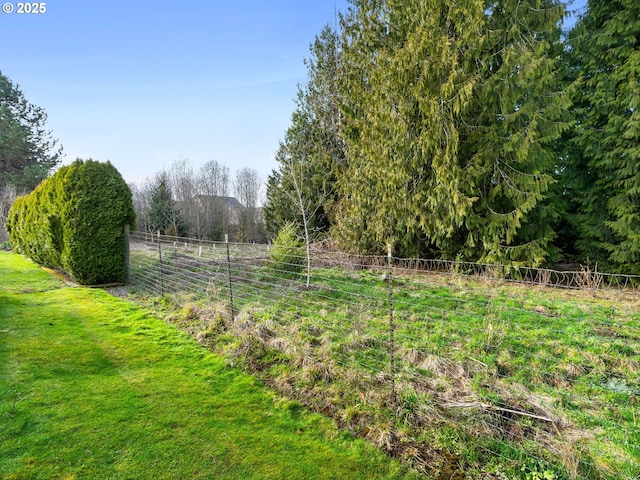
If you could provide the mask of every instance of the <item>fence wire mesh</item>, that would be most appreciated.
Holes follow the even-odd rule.
[[[451,431],[452,437],[469,439],[483,456],[518,465],[533,459],[541,465],[559,465],[570,478],[640,479],[640,435],[638,427],[640,384],[640,319],[638,313],[638,277],[605,274],[585,268],[571,272],[430,260],[363,256],[313,249],[310,287],[305,285],[305,272],[296,273],[303,260],[294,256],[287,262],[273,263],[268,246],[206,242],[192,239],[132,233],[130,248],[130,279],[135,288],[150,294],[172,297],[176,302],[199,301],[215,306],[246,352],[252,343],[290,357],[299,377],[281,375],[273,382],[286,393],[304,397],[314,408],[340,418],[342,423],[390,451],[397,447],[398,430],[412,430],[411,439],[420,438],[420,431]],[[409,461],[428,473],[433,459],[418,443],[410,443]],[[382,428],[374,423],[372,410],[381,406],[392,412],[399,427]],[[331,387],[336,383],[348,385],[347,392]]]

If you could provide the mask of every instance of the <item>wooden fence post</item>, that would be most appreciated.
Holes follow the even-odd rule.
[[[228,234],[225,234],[225,238],[227,259],[228,280],[229,300],[230,306],[231,320],[233,320],[235,316],[234,305],[233,293],[232,284],[231,263],[230,258],[230,250],[229,245]]]
[[[125,249],[124,253],[125,269],[125,284],[130,284],[130,225],[126,224],[124,227],[124,231]]]

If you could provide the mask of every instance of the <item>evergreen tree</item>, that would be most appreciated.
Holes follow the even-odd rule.
[[[266,202],[263,210],[265,226],[268,235],[275,237],[279,230],[288,220],[291,221],[293,215],[289,200],[284,193],[281,183],[282,181],[282,174],[277,170],[273,170],[267,179],[266,190]]]
[[[458,184],[461,174],[456,158],[458,143],[456,120],[467,106],[475,78],[464,69],[470,52],[467,46],[480,34],[483,7],[477,3],[466,8],[443,1],[423,1],[406,3],[393,0],[356,0],[344,22],[343,67],[341,86],[342,131],[346,140],[348,154],[347,169],[338,181],[341,199],[338,221],[334,234],[343,248],[380,253],[391,243],[397,253],[405,255],[423,255],[443,237],[450,236],[462,221],[473,202],[462,194]]]
[[[161,172],[157,176],[152,187],[148,215],[148,226],[151,233],[159,232],[164,235],[184,236],[186,229],[183,220],[172,196],[166,172]]]
[[[62,148],[57,146],[57,141],[51,138],[51,134],[45,128],[47,116],[43,109],[29,103],[18,86],[0,72],[0,189],[10,184],[22,191],[30,191],[48,175],[49,171],[59,164],[62,152]]]
[[[335,200],[335,176],[344,158],[344,147],[338,131],[339,121],[337,80],[340,54],[337,33],[327,25],[311,46],[311,57],[305,61],[308,72],[308,81],[304,88],[299,86],[295,110],[289,127],[276,155],[278,169],[272,172],[267,183],[267,202],[263,211],[268,234],[275,235],[284,225],[292,222],[299,226],[301,233],[306,223],[309,230],[316,233],[328,231],[332,207]],[[301,215],[301,205],[306,213]]]
[[[627,272],[640,272],[640,22],[640,4],[635,0],[589,1],[585,15],[579,21],[569,37],[572,64],[578,80],[574,112],[577,122],[568,150],[567,183],[573,186],[575,215],[573,217],[578,236],[577,246],[583,257],[595,262],[603,262]]]
[[[550,221],[555,214],[547,197],[554,169],[552,143],[567,124],[561,118],[568,101],[557,85],[557,60],[550,54],[557,45],[564,8],[560,1],[532,0],[521,2],[421,0],[407,4],[398,0],[355,0],[343,26],[343,73],[341,77],[342,130],[347,143],[348,158],[346,171],[338,181],[341,198],[338,225],[334,232],[343,246],[368,251],[381,251],[388,242],[402,255],[436,254],[450,259],[460,255],[469,260],[538,264],[547,257],[547,250],[554,236]]]
[[[458,160],[470,176],[465,182],[467,195],[477,199],[461,230],[466,239],[463,247],[466,257],[486,262],[538,265],[556,254],[553,242],[556,237],[555,228],[562,214],[562,204],[558,196],[562,191],[553,188],[558,168],[556,142],[572,123],[567,111],[570,105],[570,94],[563,81],[564,66],[561,62],[561,28],[566,9],[560,0],[530,0],[522,2],[500,1],[484,3],[485,22],[480,49],[475,61],[479,81],[475,85],[470,108],[463,113],[460,124],[461,148]]]

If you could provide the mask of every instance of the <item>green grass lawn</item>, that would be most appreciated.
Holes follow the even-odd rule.
[[[185,334],[130,303],[98,290],[68,287],[52,275],[19,256],[0,251],[0,479],[108,479],[341,478],[418,478],[369,444],[338,430],[325,418],[307,412],[297,403],[280,399],[248,375],[226,367],[224,360],[208,352]]]

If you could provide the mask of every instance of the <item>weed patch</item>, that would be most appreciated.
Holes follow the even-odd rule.
[[[389,322],[389,277],[381,279],[380,269],[314,268],[310,289],[293,280],[269,276],[268,267],[244,264],[242,276],[232,276],[235,316],[230,315],[226,295],[196,299],[197,289],[181,288],[164,297],[172,302],[157,312],[171,322],[187,301],[196,303],[201,311],[212,309],[223,313],[213,331],[195,326],[195,335],[206,336],[209,348],[225,356],[230,365],[241,366],[288,397],[333,418],[342,427],[366,439],[420,471],[436,478],[464,471],[467,478],[535,478],[538,474],[558,478],[635,479],[640,470],[640,459],[631,440],[636,433],[640,319],[633,299],[624,302],[609,293],[599,295],[526,287],[492,278],[478,281],[461,276],[419,274],[402,276],[393,272],[393,332]],[[157,292],[150,291],[151,297],[137,297],[138,301],[153,303]]]

